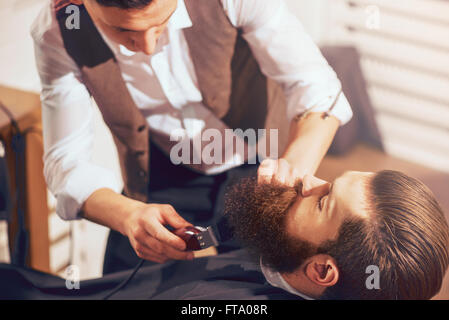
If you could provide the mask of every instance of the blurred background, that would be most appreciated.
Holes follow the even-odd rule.
[[[331,179],[347,169],[371,170],[392,169],[401,170],[424,181],[433,191],[449,215],[449,0],[284,0],[302,22],[305,28],[319,45],[343,81],[345,88],[350,96],[355,115],[350,145],[346,144],[337,152],[326,157],[318,173],[322,177]],[[32,178],[28,179],[26,189],[33,195],[27,195],[26,210],[31,239],[29,265],[35,268],[64,276],[65,268],[72,264],[79,266],[82,279],[100,277],[108,229],[86,221],[64,222],[54,213],[55,199],[46,190],[41,177],[42,146],[38,122],[29,147],[26,171]],[[9,0],[0,2],[0,100],[26,122],[27,117],[39,119],[39,97],[40,85],[34,61],[33,47],[29,29],[38,12],[50,0]],[[113,169],[120,175],[115,148],[110,134],[97,110],[96,145],[93,161]],[[0,262],[9,261],[6,223],[0,221]],[[8,120],[0,117],[0,133],[8,137]],[[438,298],[449,298],[449,285],[447,280]],[[367,127],[373,135],[365,139],[361,137]],[[0,154],[8,153],[7,145]]]

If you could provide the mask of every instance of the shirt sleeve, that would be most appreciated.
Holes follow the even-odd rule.
[[[340,120],[341,125],[346,124],[352,117],[352,110],[344,94],[340,94],[341,84],[336,74],[325,59],[317,46],[306,32],[297,17],[291,13],[283,0],[222,0],[223,7],[233,25],[243,31],[243,36],[249,44],[255,57],[259,64],[263,73],[280,84],[284,90],[287,100],[287,118],[290,122],[294,117],[312,108],[316,112],[327,111],[336,102],[330,113]]]
[[[72,220],[80,218],[80,210],[82,205],[93,192],[101,188],[109,188],[119,193],[122,187],[120,181],[113,171],[97,165],[91,161],[93,148],[94,134],[93,107],[90,96],[85,86],[79,80],[79,70],[74,62],[66,53],[58,27],[49,10],[41,13],[32,26],[31,32],[34,42],[36,64],[42,84],[41,98],[44,146],[44,175],[49,189],[55,196],[57,200],[56,212],[63,220]]]

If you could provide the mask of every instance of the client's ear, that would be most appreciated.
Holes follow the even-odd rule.
[[[310,281],[317,285],[324,287],[330,287],[334,285],[338,282],[339,276],[339,271],[337,267],[335,259],[328,255],[323,254],[319,254],[314,256],[309,259],[305,267],[305,274]]]

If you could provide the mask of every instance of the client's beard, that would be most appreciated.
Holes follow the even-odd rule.
[[[308,242],[293,238],[287,235],[286,220],[287,213],[299,195],[301,195],[302,183],[297,183],[293,188],[279,183],[258,184],[256,178],[245,178],[239,183],[231,187],[227,193],[225,203],[225,215],[228,219],[230,225],[234,230],[234,236],[253,253],[261,257],[264,264],[277,272],[292,272],[296,269],[309,257],[316,253],[317,248]]]

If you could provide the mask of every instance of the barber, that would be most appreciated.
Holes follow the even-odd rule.
[[[179,228],[198,223],[204,224],[215,219],[217,202],[229,177],[239,175],[247,158],[236,150],[232,160],[219,164],[189,164],[175,165],[170,162],[170,150],[174,147],[169,135],[182,128],[189,139],[211,127],[223,132],[226,128],[264,129],[267,112],[286,101],[287,119],[283,127],[290,127],[287,147],[277,162],[277,176],[313,174],[327,151],[339,126],[349,121],[353,114],[336,75],[299,22],[289,11],[282,0],[53,0],[39,15],[32,28],[37,64],[42,84],[42,100],[45,165],[44,174],[49,188],[57,199],[57,214],[65,220],[86,219],[111,228],[105,260],[105,273],[131,267],[137,257],[160,263],[173,259],[193,259],[192,254],[184,252],[185,243],[166,228]],[[113,172],[92,162],[94,130],[91,96],[95,99],[116,143],[124,182],[124,190]],[[80,28],[68,28],[67,17],[74,4],[81,14]],[[279,88],[285,97],[275,94]]]

